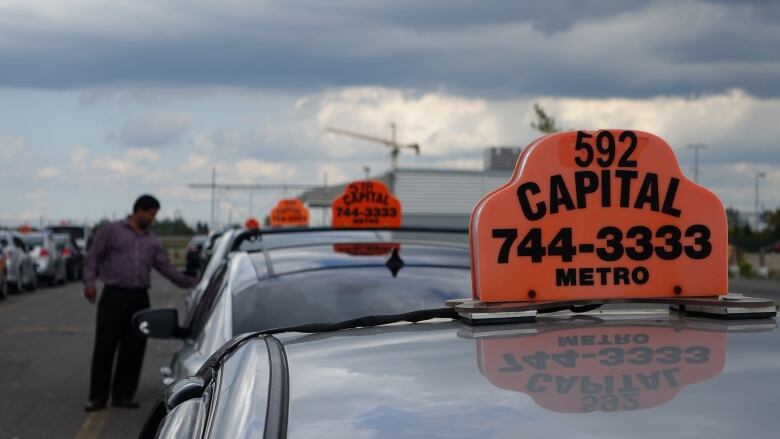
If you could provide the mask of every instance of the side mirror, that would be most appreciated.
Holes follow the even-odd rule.
[[[152,309],[139,311],[133,315],[132,322],[134,329],[141,335],[151,338],[183,338],[185,331],[179,327],[178,320],[178,310],[171,308],[164,308],[160,309]]]

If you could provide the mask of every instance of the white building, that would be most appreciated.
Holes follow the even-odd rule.
[[[399,169],[394,173],[387,173],[375,178],[384,181],[388,188],[401,202],[402,210],[402,224],[408,226],[468,227],[468,220],[474,206],[485,194],[507,182],[511,175],[520,152],[520,148],[488,148],[485,152],[484,170],[480,171],[453,169],[423,169],[411,168]],[[333,186],[316,188],[303,193],[300,198],[309,205],[312,224],[327,225],[330,221],[330,207],[332,200],[343,192],[345,184]]]

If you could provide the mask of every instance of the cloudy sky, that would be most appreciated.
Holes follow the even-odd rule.
[[[657,133],[676,149],[683,169],[692,176],[693,153],[684,146],[693,143],[707,144],[700,157],[700,182],[716,191],[727,205],[752,211],[756,172],[767,173],[761,184],[762,204],[767,208],[780,207],[780,3],[769,1],[623,1],[347,0],[341,1],[179,0],[0,0],[0,224],[122,216],[138,193],[148,191],[161,197],[164,217],[178,211],[189,221],[209,218],[209,193],[188,189],[187,183],[208,181],[214,166],[221,181],[253,183],[320,183],[326,172],[331,183],[362,175],[365,164],[376,174],[387,170],[386,153],[381,147],[324,134],[324,126],[336,126],[389,137],[391,121],[397,123],[399,140],[421,143],[422,156],[402,155],[401,166],[481,168],[481,151],[488,145],[525,145],[539,135],[530,128],[533,102],[540,102],[565,129],[632,128]],[[244,217],[249,209],[249,195],[233,192],[220,195],[220,219]],[[282,192],[255,193],[251,213],[263,216]]]

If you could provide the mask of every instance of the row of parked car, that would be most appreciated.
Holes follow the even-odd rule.
[[[64,284],[68,281],[81,280],[83,261],[90,232],[88,227],[62,226],[55,226],[38,231],[33,230],[22,232],[10,230],[0,230],[0,247],[2,254],[0,261],[0,299],[4,299],[10,292],[34,291],[42,283],[51,286]]]

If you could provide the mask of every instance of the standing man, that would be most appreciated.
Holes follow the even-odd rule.
[[[180,272],[173,267],[156,237],[149,230],[160,207],[158,200],[149,195],[142,195],[135,201],[132,214],[124,220],[104,225],[96,235],[87,255],[84,268],[84,296],[91,303],[95,303],[97,294],[95,283],[98,274],[104,285],[97,309],[96,335],[93,354],[89,398],[85,411],[93,411],[105,408],[111,388],[112,405],[127,408],[137,408],[138,404],[133,401],[141,371],[147,338],[138,335],[132,328],[131,318],[135,312],[149,307],[150,271],[154,268],[179,287],[188,288],[195,285],[196,280]],[[111,386],[112,367],[114,369],[113,382]]]

